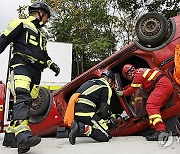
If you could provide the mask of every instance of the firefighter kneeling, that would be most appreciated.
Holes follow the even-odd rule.
[[[84,134],[91,137],[91,138],[100,142],[108,142],[111,137],[108,133],[109,127],[108,129],[108,125],[109,125],[113,126],[118,124],[118,123],[115,119],[111,118],[110,106],[110,102],[112,94],[112,91],[111,86],[112,86],[114,82],[114,77],[115,79],[113,72],[110,70],[106,70],[108,71],[103,72],[100,79],[93,79],[86,82],[82,85],[70,99],[66,112],[64,120],[65,123],[70,126],[69,141],[73,146],[76,142],[76,137]],[[110,124],[107,123],[110,122]]]

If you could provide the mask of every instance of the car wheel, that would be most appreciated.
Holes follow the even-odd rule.
[[[155,47],[156,47],[162,44],[165,40],[168,33],[168,22],[164,16],[162,14],[158,13],[150,12],[151,13],[147,13],[141,16],[138,20],[135,27],[135,31],[138,39],[140,43],[146,46]]]
[[[50,101],[50,91],[47,89],[43,87],[40,87],[39,94],[37,98],[32,101],[32,105],[30,109],[30,115],[35,116],[39,116],[45,114],[48,109]]]

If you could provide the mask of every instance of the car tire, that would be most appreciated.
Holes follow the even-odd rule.
[[[43,87],[40,87],[39,94],[37,98],[32,101],[32,105],[30,109],[30,115],[33,116],[40,116],[46,113],[48,109],[50,102],[50,91],[47,89]]]
[[[168,35],[168,22],[167,20],[162,14],[154,12],[150,12],[143,15],[139,18],[136,24],[135,29],[136,34],[139,41],[139,42],[145,46],[156,47],[160,45],[166,40],[166,36]]]

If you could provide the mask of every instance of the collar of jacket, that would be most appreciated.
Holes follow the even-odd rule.
[[[109,85],[109,84],[107,80],[103,78],[100,78],[100,80],[106,84],[108,87]]]
[[[33,16],[29,16],[27,19],[32,22],[33,22],[34,25],[38,28],[40,28],[44,26],[43,22],[38,19],[37,18]]]
[[[35,20],[37,18],[33,16],[29,16],[27,19],[31,21]]]

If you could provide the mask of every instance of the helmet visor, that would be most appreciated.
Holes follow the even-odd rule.
[[[57,16],[57,13],[52,7],[48,6],[50,11],[50,17],[53,18],[57,18],[58,14]]]
[[[135,69],[135,67],[133,65],[127,72],[126,76],[129,77],[127,76],[132,76]]]

